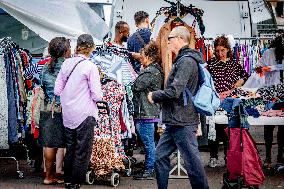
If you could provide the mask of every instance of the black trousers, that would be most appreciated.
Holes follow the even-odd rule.
[[[273,133],[275,126],[271,125],[265,125],[264,128],[264,136],[266,152],[266,160],[271,161],[271,153],[273,138]],[[284,127],[282,126],[278,126],[277,139],[278,147],[278,151],[277,160],[281,160],[283,156],[284,138]]]
[[[92,116],[88,116],[76,129],[65,128],[66,134],[66,153],[64,161],[64,179],[65,183],[80,184],[84,182],[86,177],[86,174],[91,156],[92,148],[94,133],[94,127],[97,121]]]
[[[227,152],[227,148],[228,138],[226,132],[225,134],[225,129],[226,129],[228,125],[226,124],[217,124],[215,125],[216,133],[216,139],[215,141],[211,140],[208,140],[208,144],[210,152],[210,156],[211,158],[215,158],[219,159],[218,158],[219,142],[222,141],[224,145],[224,154],[226,158]]]

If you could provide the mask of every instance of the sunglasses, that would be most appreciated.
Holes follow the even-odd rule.
[[[168,39],[169,42],[171,39],[179,37],[180,36],[169,36]]]

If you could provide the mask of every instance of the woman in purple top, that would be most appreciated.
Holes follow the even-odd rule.
[[[220,36],[215,39],[214,44],[215,53],[215,57],[207,62],[207,68],[211,75],[214,81],[214,85],[218,93],[220,93],[231,90],[238,87],[242,86],[248,78],[248,75],[240,63],[236,62],[232,60],[232,52],[228,38],[224,36]],[[210,156],[209,167],[217,167],[218,153],[219,141],[224,141],[224,146],[225,160],[226,162],[226,144],[227,138],[226,134],[224,130],[228,126],[225,124],[215,124],[216,132],[216,141],[208,140],[210,152]]]
[[[103,94],[101,88],[99,72],[97,66],[87,59],[94,49],[94,44],[92,36],[87,34],[83,34],[78,37],[75,57],[70,58],[64,61],[55,83],[55,87],[54,92],[56,95],[60,95],[63,119],[63,123],[65,127],[66,139],[66,152],[64,164],[64,174],[65,188],[72,189],[80,188],[80,184],[84,182],[91,155],[94,132],[94,127],[98,118],[98,109],[96,103],[97,101],[102,99]]]

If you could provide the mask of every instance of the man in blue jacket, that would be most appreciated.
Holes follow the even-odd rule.
[[[129,38],[127,42],[127,46],[128,50],[131,52],[131,62],[134,69],[138,74],[140,72],[141,64],[139,60],[140,56],[140,51],[144,46],[150,42],[151,30],[150,32],[149,25],[149,14],[143,11],[139,11],[135,13],[134,18],[137,29],[135,33],[132,34]]]
[[[194,96],[198,88],[198,63],[204,62],[203,58],[201,53],[193,49],[189,48],[190,34],[188,30],[183,26],[178,26],[172,30],[168,38],[169,49],[175,54],[177,55],[170,73],[164,90],[153,91],[148,94],[148,100],[152,103],[162,103],[162,121],[166,126],[166,128],[160,139],[156,149],[156,158],[155,167],[157,178],[158,189],[166,189],[168,185],[168,180],[170,168],[170,160],[169,156],[178,149],[180,151],[185,163],[185,167],[192,187],[192,189],[209,189],[206,176],[198,148],[196,132],[199,121],[199,117],[191,98],[187,99],[188,103],[186,103],[182,93],[187,87]]]

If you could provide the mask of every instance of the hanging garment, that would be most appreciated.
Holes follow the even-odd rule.
[[[96,50],[92,55],[91,57],[91,61],[95,63],[97,65],[101,72],[106,74],[107,76],[116,80],[121,84],[128,84],[136,79],[137,75],[137,74],[134,70],[130,62],[129,55],[129,51],[126,49],[118,46],[111,43],[107,43],[109,44],[104,44],[104,48]]]
[[[1,87],[0,94],[0,136],[0,149],[7,149],[9,148],[8,141],[8,103],[7,92],[6,73],[5,64],[3,55],[0,55],[0,89]]]
[[[9,143],[14,143],[18,142],[18,134],[17,111],[17,100],[16,95],[17,97],[16,88],[16,83],[15,78],[13,73],[15,72],[12,64],[13,60],[11,58],[11,52],[9,55],[7,54],[4,56],[6,72],[7,93],[8,101],[8,135]]]
[[[159,50],[160,48],[160,54],[162,62],[162,66],[164,71],[165,79],[165,83],[172,67],[173,60],[172,53],[168,48],[168,37],[173,28],[172,29],[171,21],[163,25],[159,32],[158,36],[156,40],[156,45],[157,43]],[[190,48],[195,49],[195,36],[194,38],[195,34],[194,29],[184,23],[183,25],[188,29],[192,36],[189,45]]]
[[[121,108],[122,102],[123,97],[126,93],[123,86],[116,81],[110,81],[103,85],[102,86],[103,96],[103,100],[108,102],[108,103],[110,110],[110,114],[109,116],[105,114],[99,114],[98,125],[98,126],[95,130],[95,136],[102,137],[108,137],[111,135],[110,128],[111,126],[112,132],[112,136],[114,140],[116,154],[118,154],[118,156],[122,156],[124,157],[125,155],[121,140],[121,127],[119,113],[119,109]]]

